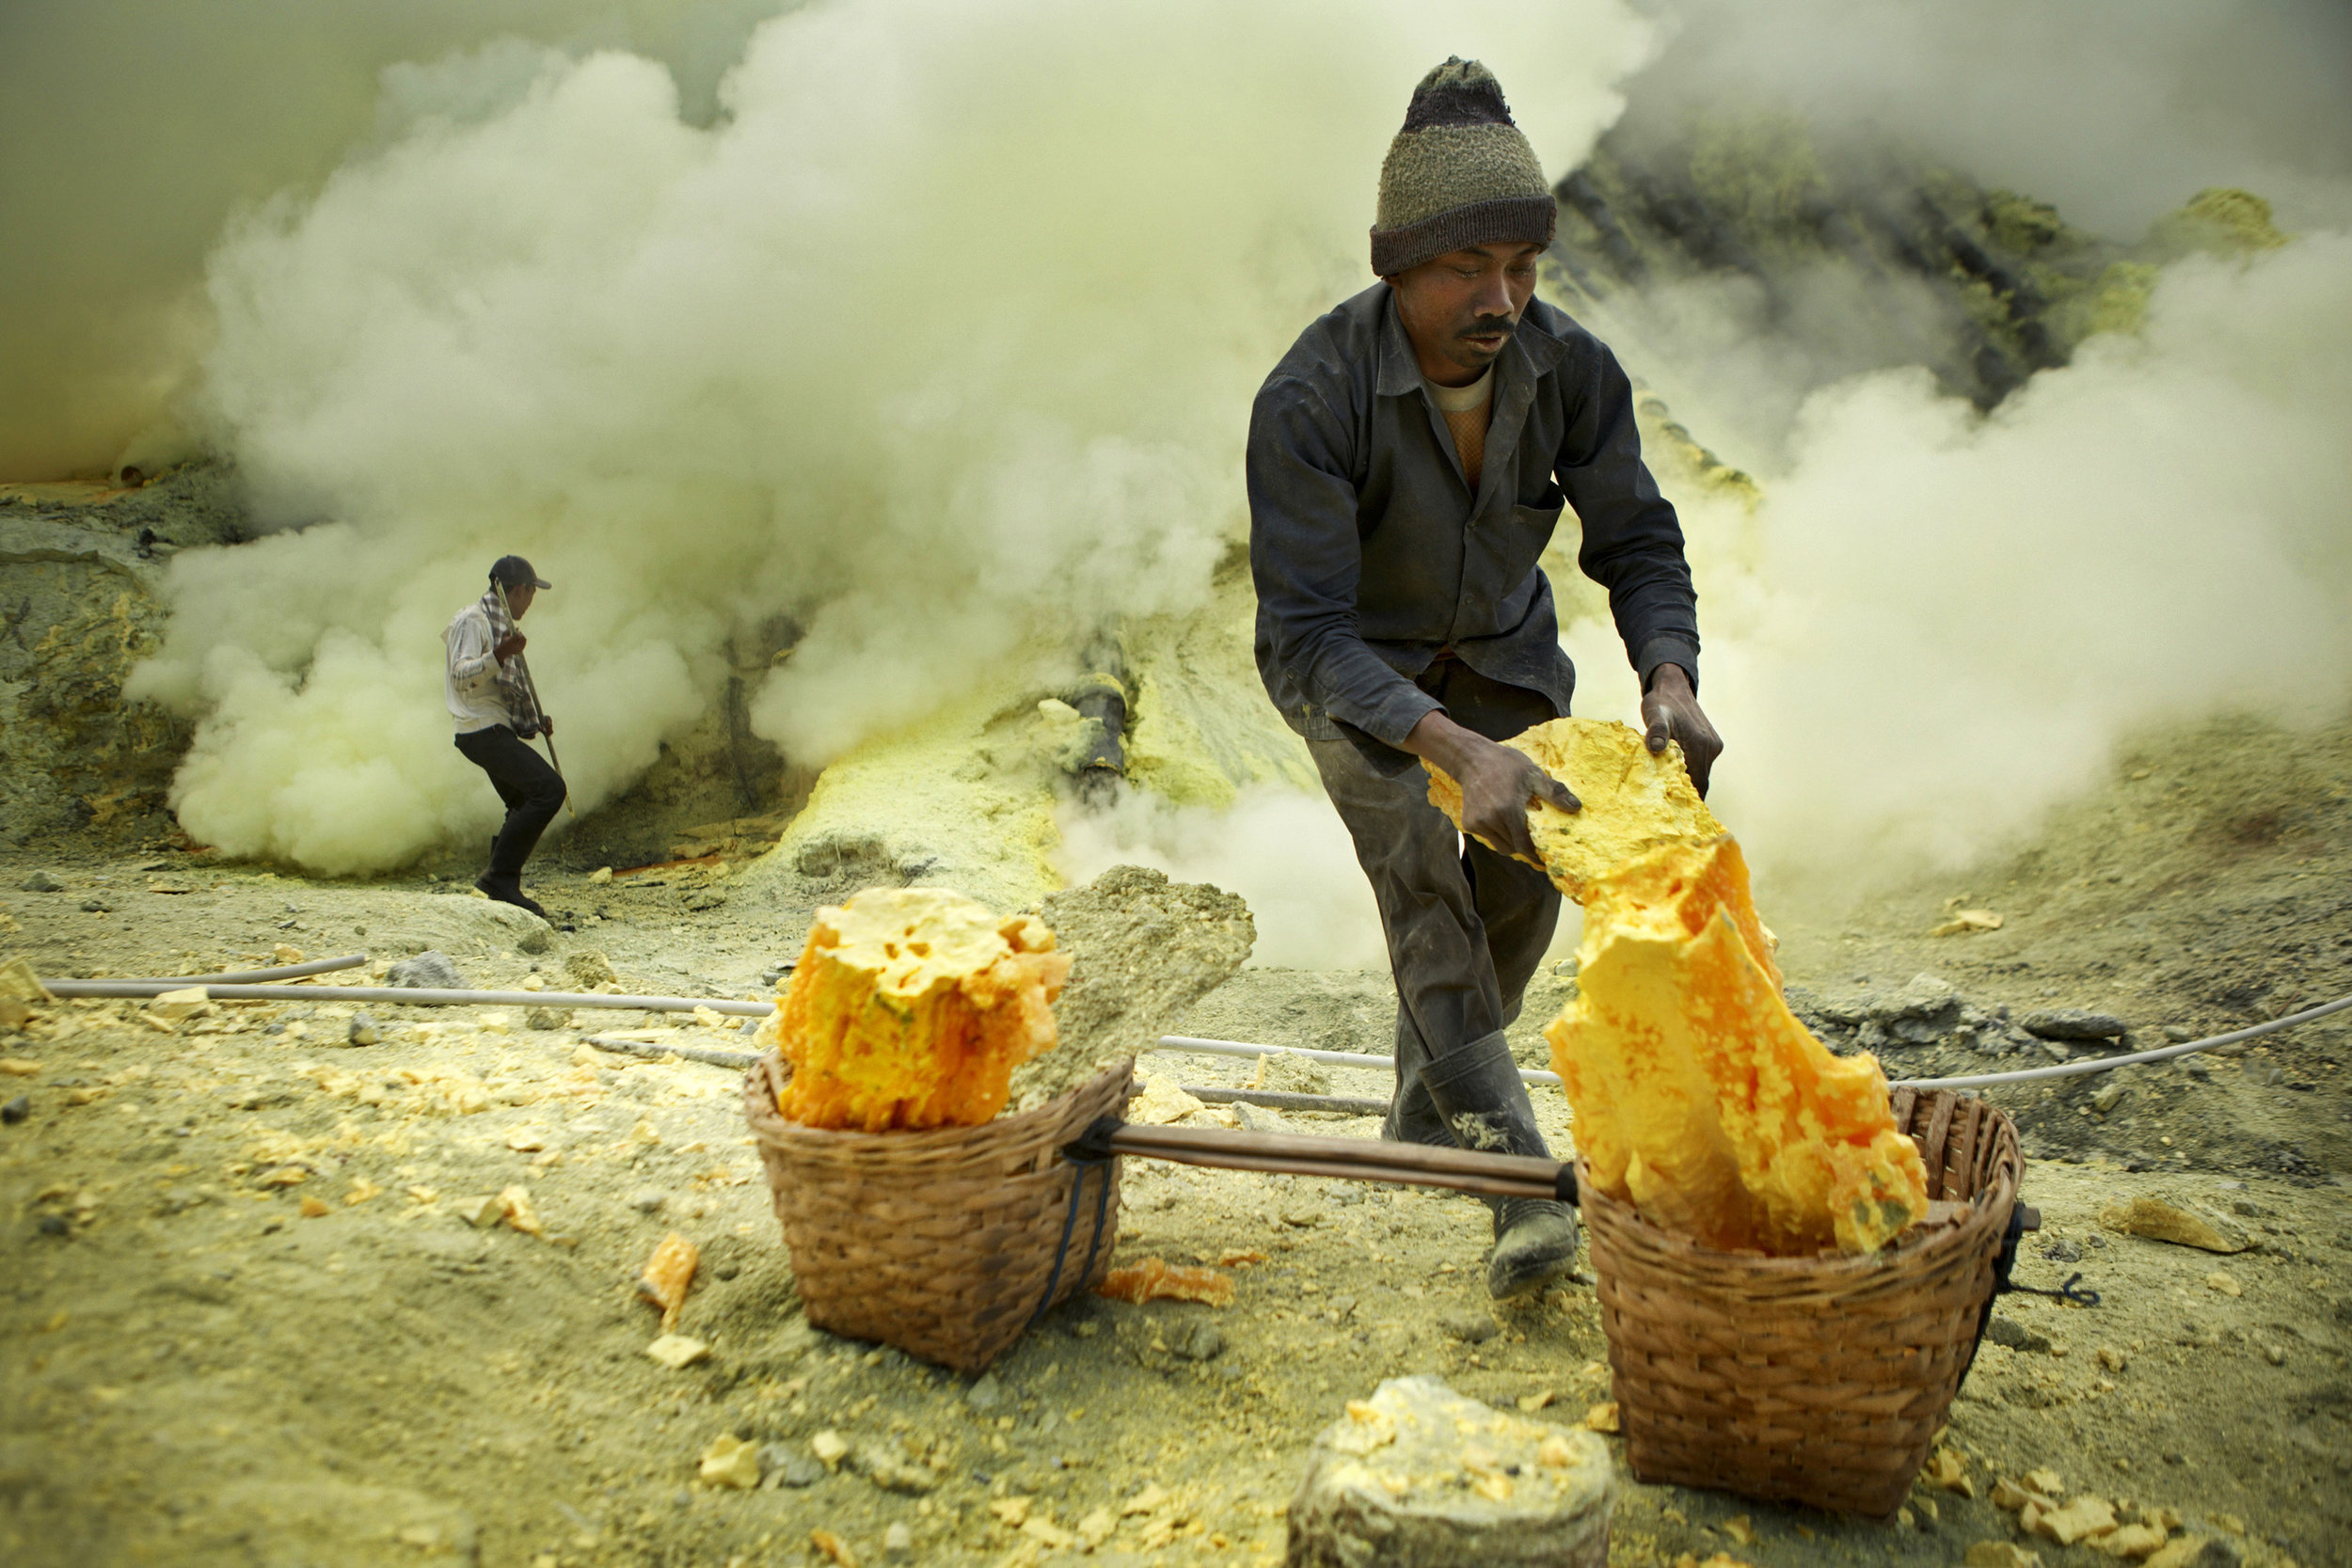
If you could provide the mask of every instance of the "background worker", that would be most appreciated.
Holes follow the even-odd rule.
[[[534,736],[554,734],[553,719],[539,711],[534,689],[521,657],[528,641],[515,625],[527,613],[538,591],[551,588],[522,557],[507,554],[490,567],[488,591],[454,617],[444,632],[447,653],[446,701],[456,726],[455,746],[468,758],[485,770],[508,810],[493,844],[489,865],[474,885],[488,896],[545,917],[545,909],[521,892],[520,870],[567,795],[562,776],[526,742]]]
[[[1654,753],[1677,739],[1702,792],[1722,744],[1696,703],[1696,605],[1677,519],[1641,460],[1629,383],[1610,351],[1564,313],[1534,299],[1537,261],[1554,234],[1554,198],[1491,72],[1452,58],[1419,84],[1382,171],[1371,261],[1383,280],[1311,325],[1263,384],[1253,409],[1247,456],[1259,667],[1270,697],[1307,743],[1379,904],[1397,991],[1396,1086],[1383,1136],[1519,1154],[1548,1153],[1503,1034],[1555,929],[1560,896],[1541,872],[1508,856],[1534,856],[1525,808],[1538,799],[1576,811],[1569,790],[1501,740],[1568,712],[1575,671],[1560,646],[1552,592],[1537,563],[1565,502],[1582,524],[1580,567],[1608,590],[1614,620],[1642,684],[1647,743]],[[1488,1285],[1499,1298],[1535,1289],[1574,1264],[1574,1214],[1558,1202],[1498,1200]],[[1419,758],[1444,769],[1463,785],[1465,841],[1432,805]]]

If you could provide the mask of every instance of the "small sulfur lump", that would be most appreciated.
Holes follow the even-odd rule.
[[[1033,916],[1000,917],[969,897],[940,888],[866,890],[842,906],[820,908],[787,992],[757,1036],[762,1048],[777,1048],[794,1070],[778,1104],[784,1117],[808,1127],[872,1132],[985,1123],[1005,1106],[1012,1069],[1056,1044],[1053,1006],[1068,975],[1072,958],[1055,950],[1055,933]]]

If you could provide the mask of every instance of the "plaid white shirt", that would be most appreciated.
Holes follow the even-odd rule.
[[[515,628],[494,587],[453,619],[444,632],[447,659],[445,698],[461,735],[504,724],[526,740],[541,733],[544,723],[525,661],[521,654],[501,665],[493,650]]]

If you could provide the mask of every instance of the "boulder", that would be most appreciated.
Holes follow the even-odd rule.
[[[386,977],[388,986],[405,989],[463,990],[471,988],[450,958],[441,952],[429,950],[390,965]]]
[[[1921,973],[1895,991],[1872,993],[1865,1002],[1864,1016],[1890,1028],[1898,1024],[1927,1024],[1945,1029],[1957,1022],[1964,1004],[1957,988],[1934,975]]]
[[[1485,1568],[1604,1568],[1615,1486],[1610,1454],[1598,1436],[1502,1412],[1457,1394],[1438,1379],[1424,1376],[1384,1381],[1370,1400],[1349,1402],[1346,1415],[1319,1434],[1290,1508],[1287,1561],[1291,1568],[1444,1568],[1473,1562]]]
[[[2100,1222],[2106,1229],[2217,1253],[2229,1254],[2246,1251],[2252,1243],[2241,1226],[2213,1211],[2194,1209],[2150,1196],[2140,1196],[2127,1205],[2110,1205],[2101,1211]]]
[[[601,985],[617,983],[617,976],[606,955],[595,950],[584,950],[568,954],[564,960],[564,973],[574,989],[580,991],[592,991]]]
[[[2127,1023],[2118,1017],[2079,1008],[2041,1009],[2027,1013],[2018,1022],[2026,1032],[2040,1038],[2065,1041],[2095,1041],[2118,1037],[2126,1033]]]

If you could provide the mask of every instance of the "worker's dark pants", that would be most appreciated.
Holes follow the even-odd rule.
[[[566,792],[563,780],[544,758],[510,728],[502,725],[455,736],[456,748],[487,774],[508,810],[502,828],[494,842],[487,876],[494,878],[516,878],[548,823],[562,807]]]
[[[1357,743],[1344,738],[1309,742],[1324,784],[1352,837],[1382,917],[1399,1003],[1395,1030],[1396,1092],[1386,1132],[1415,1142],[1454,1142],[1421,1078],[1424,1066],[1457,1053],[1498,1053],[1501,1032],[1518,1016],[1524,990],[1554,933],[1561,896],[1542,873],[1463,836],[1427,799],[1428,779],[1419,761],[1395,752],[1403,767],[1374,761]],[[1498,741],[1558,716],[1540,694],[1488,680],[1454,660],[1434,664],[1419,682],[1457,723]],[[1476,1080],[1516,1103],[1497,1103],[1491,1111],[1516,1110],[1521,1126],[1534,1127],[1525,1089],[1514,1072],[1487,1072]]]

